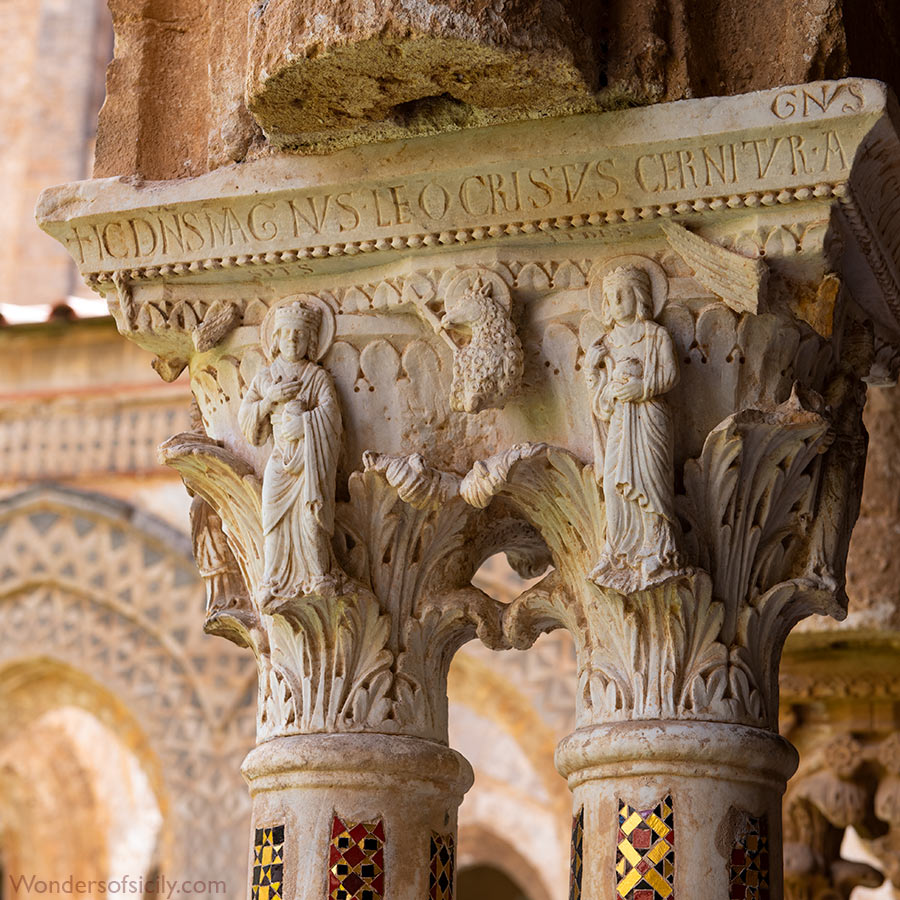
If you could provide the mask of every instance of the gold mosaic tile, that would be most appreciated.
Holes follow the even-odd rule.
[[[453,834],[441,835],[432,832],[430,844],[429,900],[453,900],[454,892],[455,845]]]
[[[284,848],[284,825],[255,829],[254,858],[252,872],[251,895],[252,900],[283,900]]]
[[[581,900],[582,890],[583,856],[584,816],[584,809],[582,806],[573,818],[570,869],[570,881],[569,900]]]
[[[674,900],[675,835],[673,802],[670,795],[652,809],[637,810],[620,801],[616,867],[617,889],[617,900]]]

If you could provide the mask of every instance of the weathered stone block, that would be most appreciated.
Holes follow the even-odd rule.
[[[598,24],[597,2],[580,3],[575,0],[449,0],[385,0],[363,3],[347,0],[268,0],[251,9],[247,93],[249,108],[272,142],[282,147],[331,146],[359,142],[362,136],[386,137],[403,131],[438,131],[516,114],[566,111],[588,102],[598,83],[597,51],[591,36]]]

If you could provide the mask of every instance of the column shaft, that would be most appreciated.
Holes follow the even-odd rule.
[[[784,739],[759,729],[719,724],[670,721],[593,727],[578,730],[558,746],[557,763],[572,789],[576,827],[583,816],[581,867],[572,874],[583,900],[607,900],[679,897],[713,898],[781,896],[782,869],[779,855],[768,851],[781,846],[781,796],[797,762],[796,752]]]
[[[281,897],[297,900],[396,898],[400,900],[453,896],[457,809],[473,778],[471,767],[458,753],[433,742],[414,738],[370,734],[338,735],[283,736],[261,744],[250,753],[242,767],[252,796],[251,885],[278,885]]]

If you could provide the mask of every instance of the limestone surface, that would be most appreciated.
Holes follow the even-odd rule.
[[[550,0],[478,0],[385,0],[362,4],[348,0],[268,0],[251,12],[249,64],[247,78],[249,108],[275,146],[344,142],[356,131],[385,136],[405,128],[437,130],[463,125],[476,118],[479,110],[553,112],[591,96],[598,83],[598,56],[592,36],[598,23],[597,3]]]

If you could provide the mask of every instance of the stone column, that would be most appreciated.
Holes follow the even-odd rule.
[[[842,858],[845,829],[852,826],[896,887],[900,884],[900,763],[896,733],[899,727],[900,665],[896,648],[900,626],[896,546],[900,493],[896,457],[900,404],[896,386],[899,357],[888,344],[876,351],[876,363],[867,379],[871,388],[863,417],[870,439],[860,514],[849,551],[847,575],[852,614],[843,622],[812,618],[797,628],[786,645],[781,678],[782,731],[800,751],[801,766],[789,786],[784,809],[786,896],[791,900],[826,897],[847,898],[855,886],[876,887],[884,880],[881,872],[868,865]]]
[[[211,592],[207,627],[253,649],[260,666],[259,746],[247,760],[261,870],[277,853],[285,896],[305,899],[340,890],[338,865],[374,866],[343,890],[420,898],[446,859],[468,767],[447,748],[445,675],[455,648],[476,634],[493,647],[527,647],[542,632],[566,626],[579,650],[578,730],[559,747],[558,765],[574,790],[573,896],[597,900],[782,895],[780,799],[797,757],[777,732],[779,652],[791,628],[810,613],[845,615],[844,560],[858,506],[865,452],[864,381],[900,329],[895,185],[900,148],[883,87],[854,79],[621,112],[522,123],[309,157],[274,156],[184,182],[130,183],[102,180],[47,191],[38,210],[41,226],[69,248],[88,282],[106,295],[122,333],[155,354],[157,372],[172,379],[188,368],[198,408],[196,432],[174,437],[160,451],[195,495],[195,548]],[[526,594],[503,608],[469,584],[481,561],[500,551],[529,578],[554,568]]]
[[[210,437],[216,402],[255,351],[254,344],[218,358],[214,382],[194,372],[198,411],[197,432],[178,435],[161,445],[160,458],[180,472],[195,498],[192,509],[194,551],[209,592],[205,628],[254,651],[259,667],[258,745],[243,764],[253,803],[249,862],[253,889],[268,887],[286,899],[451,896],[454,888],[457,809],[473,780],[471,766],[447,745],[447,674],[454,651],[480,629],[490,644],[501,645],[500,605],[466,587],[491,541],[471,524],[475,512],[449,490],[442,475],[425,492],[407,493],[407,461],[364,454],[364,471],[349,474],[345,498],[335,502],[335,480],[343,421],[329,371],[314,361],[328,353],[336,321],[326,301],[310,294],[274,304],[260,328],[238,329],[264,353],[257,371],[242,388],[232,440],[248,442],[243,454],[252,459],[252,446],[271,440],[261,479],[249,463]],[[287,402],[273,397],[282,384],[294,394]],[[307,340],[302,359],[294,353],[300,340]],[[416,478],[426,470],[413,463]]]

